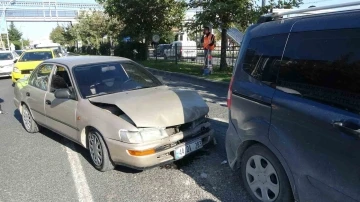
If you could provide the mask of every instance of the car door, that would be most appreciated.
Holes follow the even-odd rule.
[[[49,86],[48,87],[48,82],[53,66],[52,64],[42,64],[36,68],[34,72],[31,76],[29,80],[29,85],[25,86],[23,90],[22,91],[25,102],[30,109],[33,117],[35,121],[39,123],[39,124],[46,125],[46,118],[44,106],[45,100],[45,96]]]
[[[258,141],[264,142],[268,142],[268,131],[270,123],[271,113],[271,101],[275,90],[272,85],[272,83],[276,82],[278,67],[278,62],[281,58],[285,45],[288,34],[280,34],[262,37],[252,38],[244,55],[233,77],[232,87],[231,116],[231,121],[234,125],[237,132],[244,135],[243,140],[258,138]],[[253,134],[261,134],[258,136]]]
[[[360,28],[355,28],[347,29],[336,29],[295,32],[290,34],[281,65],[272,104],[272,115],[271,120],[272,128],[269,134],[270,140],[278,149],[287,161],[294,176],[301,201],[360,201],[360,84]],[[299,22],[296,26],[306,26]]]
[[[45,94],[45,111],[47,118],[47,122],[50,128],[55,131],[75,141],[78,141],[77,134],[78,128],[77,130],[76,119],[77,103],[78,103],[76,99],[61,99],[55,98],[54,92],[58,89],[65,88],[69,88],[73,90],[73,86],[68,73],[67,69],[63,66],[55,65],[55,69],[52,75],[51,80],[50,87],[49,91]],[[64,83],[58,82],[60,80],[56,80],[55,77],[58,77],[58,79],[63,79]]]

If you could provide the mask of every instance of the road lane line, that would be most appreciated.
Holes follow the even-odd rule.
[[[75,148],[73,143],[67,140],[66,141],[66,146],[64,146],[66,151],[71,168],[72,173],[79,201],[82,202],[93,202],[93,200],[89,187],[87,183],[86,177],[84,172],[77,152],[75,152]]]

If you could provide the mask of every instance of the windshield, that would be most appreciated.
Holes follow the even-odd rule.
[[[38,52],[27,52],[23,53],[22,57],[19,60],[19,62],[34,61],[40,61],[49,59],[53,58],[52,55],[53,54],[49,51],[40,51]]]
[[[11,53],[0,53],[0,60],[13,60],[13,57]]]
[[[18,50],[14,51],[19,55],[20,55],[25,51]]]
[[[79,66],[74,69],[74,75],[82,97],[89,97],[112,93],[121,92],[145,88],[155,87],[163,84],[154,76],[145,70],[144,68],[137,64],[130,62],[122,63],[118,62],[112,63],[107,63],[87,65]]]

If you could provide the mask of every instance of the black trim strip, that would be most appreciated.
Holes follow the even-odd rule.
[[[265,106],[271,107],[271,103],[268,103],[264,101],[254,98],[247,96],[244,95],[236,92],[233,92],[232,94],[240,97],[244,99],[246,99],[257,103]]]
[[[58,122],[71,128],[75,130],[79,131],[79,129],[72,126],[57,119],[55,119],[44,114],[36,110],[32,109],[31,110],[36,112],[46,117]]]

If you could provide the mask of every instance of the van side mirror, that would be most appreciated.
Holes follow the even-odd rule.
[[[14,63],[17,63],[18,59],[14,59]]]

